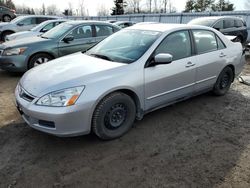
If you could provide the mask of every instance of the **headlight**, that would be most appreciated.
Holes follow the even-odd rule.
[[[38,105],[47,106],[58,107],[62,107],[74,105],[77,100],[84,89],[86,87],[82,86],[80,87],[70,88],[58,91],[53,92],[43,96],[35,103]]]
[[[8,49],[4,50],[3,55],[4,56],[19,55],[23,54],[24,52],[27,48],[26,47],[22,47],[20,48],[16,48]]]

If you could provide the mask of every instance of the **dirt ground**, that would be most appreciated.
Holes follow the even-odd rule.
[[[108,142],[100,141],[93,135],[71,138],[59,138],[35,131],[27,126],[21,119],[14,106],[13,99],[13,91],[21,75],[0,71],[0,188],[15,187],[42,187],[46,188],[53,187],[95,187],[99,188],[138,187],[179,187],[215,187],[226,188],[235,187],[240,188],[250,187],[250,86],[243,85],[236,80],[227,96],[217,97],[210,94],[205,94],[154,112],[145,116],[143,120],[135,123],[135,127],[122,138]],[[250,63],[245,67],[244,74],[250,74]]]

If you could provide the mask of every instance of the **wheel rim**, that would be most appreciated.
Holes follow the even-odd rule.
[[[220,84],[221,89],[227,88],[230,82],[230,77],[228,73],[225,73],[222,78]]]
[[[34,67],[40,65],[49,61],[49,58],[43,57],[39,57],[41,58],[37,58],[34,63]]]
[[[105,115],[104,120],[105,127],[108,129],[113,130],[117,129],[122,126],[122,125],[125,121],[127,116],[127,110],[125,105],[121,103],[113,105],[110,109],[109,109]]]
[[[10,17],[6,16],[5,15],[4,20],[5,22],[9,22],[11,20]]]

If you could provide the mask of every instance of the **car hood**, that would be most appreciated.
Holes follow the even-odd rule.
[[[12,48],[17,47],[25,47],[25,46],[33,44],[34,43],[47,41],[52,39],[47,39],[35,36],[34,37],[30,37],[21,39],[13,40],[14,41],[9,41],[5,42],[0,45],[0,49]]]
[[[0,22],[0,27],[7,26],[5,25],[10,25],[10,23],[6,22],[2,22],[1,24]]]
[[[41,96],[50,92],[67,88],[72,87],[84,85],[89,81],[95,79],[101,79],[112,76],[109,71],[110,69],[114,69],[128,64],[113,62],[93,57],[83,54],[80,52],[60,58],[34,68],[24,74],[20,81],[20,85],[28,92],[34,96],[42,97]]]
[[[9,35],[7,37],[8,40],[15,40],[28,37],[32,37],[37,36],[41,34],[40,32],[28,31],[22,31],[24,32],[20,32]]]

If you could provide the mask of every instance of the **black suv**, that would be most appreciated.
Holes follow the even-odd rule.
[[[0,20],[4,22],[8,22],[15,18],[16,17],[15,10],[10,9],[6,7],[0,6]]]
[[[248,33],[246,23],[243,19],[236,17],[223,16],[220,16],[216,17],[207,17],[197,18],[192,20],[187,24],[198,25],[202,25],[212,27],[215,29],[219,30],[221,32],[225,35],[229,35],[236,36],[236,38],[232,41],[236,42],[240,42],[243,44],[245,44],[248,37]]]

